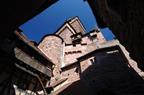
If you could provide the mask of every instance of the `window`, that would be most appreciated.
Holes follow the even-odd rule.
[[[96,57],[92,58],[94,59],[90,59],[90,60],[92,64],[96,64],[97,62]]]

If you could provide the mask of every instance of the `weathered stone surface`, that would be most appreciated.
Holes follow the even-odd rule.
[[[84,28],[80,26],[83,24],[79,24],[76,18],[72,18],[74,19],[69,20],[56,32],[55,36],[47,36],[40,43],[39,48],[52,60],[56,63],[55,65],[54,72],[53,70],[54,75],[51,79],[50,85],[51,85],[60,81],[66,78],[67,80],[60,83],[59,85],[55,86],[52,95],[69,95],[70,93],[76,95],[88,95],[87,93],[91,94],[92,95],[102,95],[98,93],[104,93],[112,95],[115,93],[119,95],[126,95],[130,94],[135,93],[134,95],[143,95],[143,88],[144,88],[143,84],[144,84],[142,79],[143,78],[139,77],[144,75],[141,71],[137,66],[137,65],[129,56],[129,54],[125,49],[119,42],[118,40],[106,41],[100,30],[96,29],[97,30],[93,30],[88,33],[84,33]],[[49,46],[48,51],[45,51],[48,49],[44,47],[48,46],[49,41],[54,43]],[[72,42],[76,39],[80,39],[79,43],[74,43]],[[137,86],[141,88],[137,90]],[[76,24],[71,22],[75,22],[76,19]],[[59,42],[59,45],[55,45],[58,44]],[[61,61],[57,61],[60,60],[61,58]],[[57,34],[58,37],[56,37]],[[133,90],[136,89],[135,91]]]
[[[19,29],[15,31],[14,31],[13,35],[0,41],[1,42],[0,49],[0,72],[1,70],[0,77],[0,91],[1,95],[15,95],[16,93],[16,91],[14,91],[14,85],[22,91],[26,93],[26,90],[30,90],[35,92],[44,88],[43,84],[44,85],[46,85],[46,81],[47,83],[52,75],[52,68],[53,64],[43,53],[22,34],[21,33]]]
[[[48,36],[44,37],[44,38],[40,44],[39,44],[38,48],[47,56],[49,57],[47,58],[49,58],[54,62],[52,63],[57,64],[61,63],[61,58],[60,58],[62,51],[63,47],[62,49],[62,40],[58,37],[54,35],[52,35]]]
[[[144,92],[143,92],[142,88],[144,88],[143,83],[144,85],[144,83],[141,77],[130,67],[128,65],[127,61],[124,59],[119,50],[107,50],[106,48],[106,51],[94,52],[85,58],[91,59],[89,60],[85,60],[81,61],[81,65],[88,65],[86,64],[87,62],[85,61],[89,61],[92,64],[85,68],[82,66],[81,80],[82,81],[85,83],[88,88],[88,90],[93,92],[93,94],[92,95],[98,94],[99,95],[98,93],[105,93],[100,91],[105,90],[107,90],[117,95],[132,95],[130,94],[139,95],[143,95]],[[95,59],[92,58],[94,57]],[[138,86],[139,88],[136,87]]]
[[[52,70],[47,67],[43,65],[38,61],[33,59],[34,58],[29,57],[28,55],[21,50],[17,48],[14,49],[15,53],[15,57],[19,60],[23,62],[34,69],[37,70],[42,73],[48,76],[52,76],[52,72],[51,74]]]
[[[74,34],[70,31],[73,31],[71,30],[67,27],[65,27],[59,35],[59,36],[63,38],[66,44],[71,44],[72,43],[71,36]]]
[[[63,85],[58,89],[56,91],[58,95],[69,95],[70,93],[76,95],[82,94],[84,95],[88,95],[88,93],[92,95],[108,95],[106,94],[113,95],[143,95],[144,91],[143,92],[144,84],[143,79],[135,72],[131,66],[128,66],[131,64],[123,54],[124,51],[119,48],[118,43],[116,43],[112,42],[110,47],[110,42],[108,47],[103,46],[103,49],[101,46],[101,48],[87,54],[78,59],[80,63],[80,73],[79,71],[80,80],[77,80],[77,76],[76,79],[77,81],[74,82],[66,88],[65,87],[68,83],[72,82],[73,78],[75,75],[75,73],[74,72],[70,72],[71,68],[75,68],[73,67],[68,67],[70,68],[66,70],[61,73],[63,74],[67,72],[69,74],[74,74],[69,76],[65,74],[65,76],[70,77],[71,77],[71,80]]]
[[[78,17],[74,17],[76,18],[73,18],[68,21],[69,23],[76,33],[80,33],[84,34],[86,30],[85,29],[81,22],[80,23],[80,19]]]
[[[144,1],[142,0],[87,0],[89,3],[97,20],[99,27],[103,27],[102,28],[107,26],[112,30],[115,35],[126,48],[130,53],[130,55],[134,60],[138,62],[138,65],[141,70],[144,70],[144,60],[143,55],[144,57],[144,51],[143,47],[144,41],[143,39],[144,35],[144,28],[143,30],[144,24],[143,25],[144,17]]]
[[[63,50],[63,41],[60,37],[53,35],[48,35],[50,36],[45,36],[42,41],[42,43],[41,41],[38,47],[47,57],[51,59],[51,61],[55,64],[55,68],[53,70],[53,75],[56,76],[52,78],[53,82],[56,82],[59,78],[60,80],[60,71],[62,60],[63,52],[62,54]]]
[[[54,75],[51,79],[50,85],[51,85],[59,81],[64,78],[68,78],[67,79],[64,83],[59,84],[58,86],[54,87],[54,91],[56,91],[65,85],[72,83],[78,80],[80,80],[79,71],[79,66],[77,62],[78,60],[76,59],[96,49],[101,44],[105,43],[106,41],[104,37],[100,31],[96,29],[92,31],[89,33],[85,33],[85,30],[77,16],[74,18],[70,19],[64,23],[56,33],[51,35],[46,35],[39,44],[38,47],[48,58],[52,60],[52,61],[55,65],[53,72],[53,76]],[[72,42],[76,39],[80,39],[80,42],[78,43],[74,43]],[[89,66],[88,64],[87,67]]]

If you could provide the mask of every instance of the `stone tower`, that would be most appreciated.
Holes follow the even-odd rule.
[[[56,95],[59,93],[61,93],[65,95],[69,95],[69,91],[63,93],[61,92],[66,91],[66,87],[72,90],[73,94],[76,95],[84,95],[91,94],[91,92],[95,95],[95,90],[96,92],[104,88],[105,87],[107,87],[110,82],[102,78],[105,78],[103,77],[109,78],[107,75],[107,72],[111,74],[113,76],[117,76],[117,73],[112,73],[114,72],[118,72],[121,77],[123,77],[123,81],[128,80],[126,75],[125,77],[125,73],[133,75],[129,68],[133,67],[139,74],[141,70],[138,70],[137,66],[132,66],[133,63],[126,52],[126,51],[120,44],[117,40],[108,41],[107,42],[102,33],[99,29],[94,29],[89,32],[87,32],[83,25],[78,17],[68,19],[54,34],[52,34],[44,36],[39,44],[38,48],[50,59],[52,60],[52,61],[55,65],[53,73],[53,76],[48,86],[52,86],[54,89],[52,93]],[[110,77],[111,80],[113,80],[118,84],[120,83],[119,80],[115,80],[114,77]],[[111,86],[108,88],[114,89],[115,87],[116,86],[111,83],[112,87]],[[71,85],[77,83],[77,81],[79,86],[72,86],[71,88]],[[84,91],[82,92],[77,91],[80,87]],[[120,70],[125,70],[123,68],[127,71],[122,71]],[[122,84],[128,86],[130,85],[124,84]],[[119,87],[117,89],[119,92]],[[100,74],[103,73],[102,75]],[[130,76],[133,77],[135,76]]]

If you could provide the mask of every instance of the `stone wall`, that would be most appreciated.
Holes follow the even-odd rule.
[[[123,44],[130,53],[130,55],[136,62],[137,60],[138,65],[141,70],[144,70],[144,60],[143,56],[144,52],[143,46],[144,42],[143,38],[144,34],[144,26],[143,22],[144,18],[144,1],[142,0],[127,0],[123,1],[119,0],[97,0],[95,1],[91,0],[87,0],[89,3],[92,9],[98,23],[99,27],[103,28],[105,27],[109,27],[115,35],[118,40]]]
[[[61,63],[61,58],[60,58],[62,50],[62,41],[59,37],[55,36],[48,36],[46,37],[45,37],[41,43],[40,43],[38,47],[47,57],[48,55],[48,59],[49,58],[54,62],[52,63],[57,64]]]
[[[59,78],[60,74],[60,69],[62,61],[62,58],[61,58],[63,54],[62,51],[63,53],[63,46],[62,41],[59,37],[52,35],[50,36],[46,36],[39,45],[38,47],[51,61],[55,64],[55,68],[53,70],[53,76],[54,74],[55,78]]]
[[[84,34],[86,30],[85,29],[84,27],[78,18],[77,17],[69,21],[69,23],[77,33],[81,33]]]
[[[81,66],[81,80],[87,85],[87,89],[89,89],[89,91],[93,92],[94,95],[98,93],[105,93],[100,91],[104,90],[109,91],[109,92],[114,93],[117,95],[125,95],[132,94],[134,90],[135,92],[136,90],[136,94],[134,95],[142,95],[143,91],[142,89],[136,89],[138,88],[134,86],[136,85],[140,85],[138,86],[143,87],[143,81],[141,77],[132,69],[134,68],[129,67],[128,63],[127,62],[118,50],[113,50],[115,51],[105,51],[97,53],[96,53],[87,60],[80,62]],[[86,64],[91,63],[89,66]]]
[[[71,45],[67,46],[65,46],[64,51],[64,61],[65,65],[69,65],[68,64],[77,62],[77,58],[85,54],[86,54],[86,45],[83,45],[79,44],[75,46]]]
[[[66,44],[71,44],[72,42],[71,37],[73,34],[69,28],[67,27],[63,29],[59,35],[61,38],[62,36],[62,38]]]

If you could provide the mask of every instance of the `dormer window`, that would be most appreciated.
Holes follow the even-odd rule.
[[[96,38],[97,36],[97,34],[93,33],[89,35],[93,38]]]
[[[80,33],[76,33],[78,34],[75,34],[71,36],[72,42],[72,44],[77,45],[75,44],[80,44],[82,39],[81,40],[82,34]]]
[[[92,30],[89,35],[90,40],[92,40],[92,41],[96,39],[97,37],[97,32],[94,30]]]

